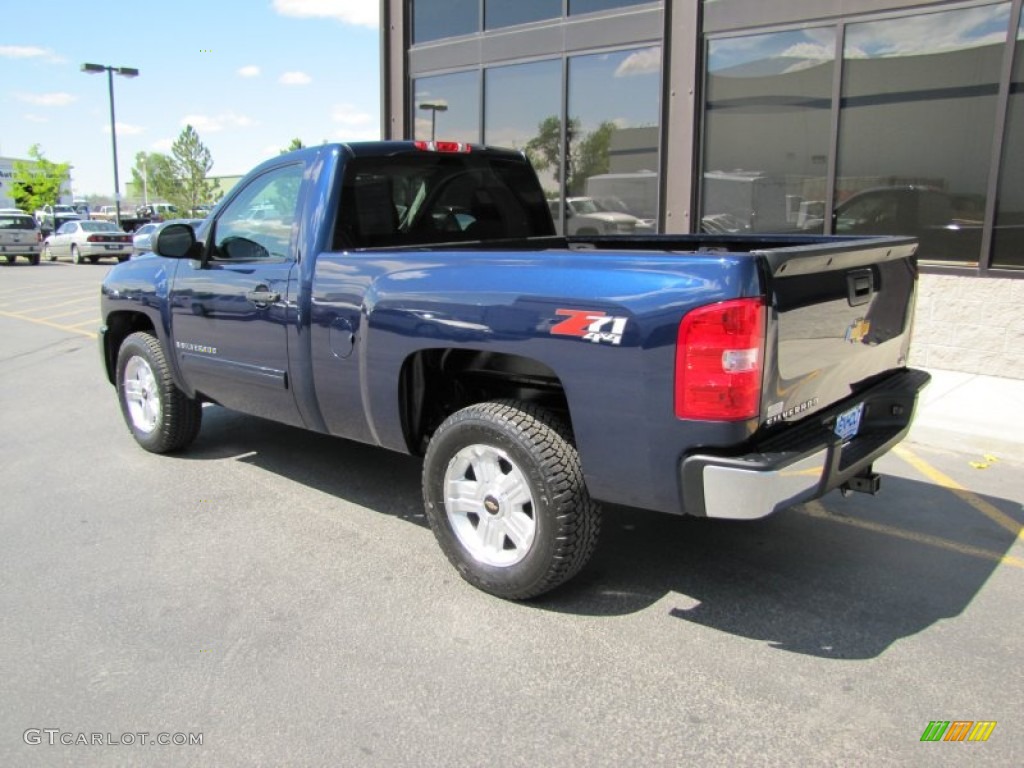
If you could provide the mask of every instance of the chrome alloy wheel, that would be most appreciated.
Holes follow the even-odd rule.
[[[133,426],[141,432],[148,434],[157,428],[161,415],[161,401],[157,382],[149,363],[140,356],[136,355],[129,360],[125,366],[123,379],[124,397]]]
[[[489,445],[475,444],[461,449],[449,462],[444,478],[444,501],[447,518],[459,541],[475,560],[490,566],[505,567],[517,564],[529,554],[537,533],[534,498],[526,476],[505,451]]]

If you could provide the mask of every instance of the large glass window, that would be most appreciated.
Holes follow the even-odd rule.
[[[560,59],[488,69],[485,74],[485,142],[490,145],[518,149],[526,152],[533,163],[548,197],[557,198],[559,193],[561,86],[562,63]]]
[[[414,136],[416,140],[443,140],[479,143],[480,108],[479,71],[473,71],[415,79],[413,108]]]
[[[1024,268],[1024,17],[1022,17],[1017,36],[1013,74],[1010,89],[1010,96],[1000,173],[1000,182],[993,240],[992,267]]]
[[[563,132],[561,124],[556,121],[547,126],[542,147],[547,156],[559,164],[554,177],[560,178],[564,165],[564,184],[567,195],[564,207],[567,234],[604,234],[655,231],[658,206],[659,130],[661,67],[661,47],[654,47],[574,57],[569,62],[568,92],[568,121],[564,131],[565,149],[559,154],[557,144]]]
[[[587,13],[606,10],[616,8],[649,3],[653,0],[569,0],[569,15]]]
[[[445,38],[475,33],[480,30],[480,13],[479,0],[412,0],[412,29],[413,43],[417,44]]]
[[[705,114],[705,154],[703,168],[701,230],[711,232],[781,232],[797,230],[823,232],[829,153],[832,85],[834,69],[835,33],[831,26],[709,41]]]
[[[918,237],[921,258],[962,263],[978,262],[986,198],[998,84],[1010,9],[1008,3],[848,25],[845,39],[835,220],[836,233],[904,234]]]
[[[485,0],[485,25],[486,29],[492,29],[553,18],[561,16],[562,10],[562,0]]]

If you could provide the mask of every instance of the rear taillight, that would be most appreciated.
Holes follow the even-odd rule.
[[[417,149],[425,151],[433,151],[445,153],[467,153],[471,152],[471,145],[467,143],[444,141],[415,141],[414,145]]]
[[[727,301],[699,308],[685,315],[679,326],[677,341],[675,381],[675,413],[677,417],[687,419],[735,421],[754,418],[759,415],[764,352],[766,308],[761,297]]]
[[[102,242],[103,238],[100,236],[94,234],[87,237],[87,242],[93,243],[98,242]]]

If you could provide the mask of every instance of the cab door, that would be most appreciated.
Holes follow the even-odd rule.
[[[201,261],[183,261],[179,266],[170,295],[174,353],[185,378],[197,392],[226,407],[293,425],[302,425],[290,383],[288,360],[289,327],[295,323],[297,221],[304,165],[293,163],[276,167],[250,180],[219,213],[207,234],[206,257]]]

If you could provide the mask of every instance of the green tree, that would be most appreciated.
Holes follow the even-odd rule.
[[[158,201],[165,200],[169,201],[180,194],[181,183],[177,176],[174,161],[167,154],[138,152],[135,157],[135,164],[132,169],[133,184],[137,190],[143,190],[146,197],[150,200]]]
[[[596,129],[582,138],[573,150],[572,176],[568,186],[570,195],[580,195],[585,194],[587,181],[590,177],[609,172],[610,165],[609,152],[611,139],[616,129],[614,123],[606,121],[601,123]]]
[[[306,146],[300,138],[293,138],[291,142],[287,148],[280,150],[279,154],[285,154],[289,152],[301,149],[306,148]]]
[[[558,116],[550,116],[540,122],[537,135],[528,141],[525,148],[527,156],[538,171],[551,170],[556,181],[567,190],[569,195],[579,195],[585,192],[586,180],[591,176],[608,172],[610,140],[617,127],[610,121],[603,122],[592,132],[583,134],[579,118],[571,118],[567,124],[565,153],[562,152],[562,123]]]
[[[29,149],[29,157],[35,162],[15,161],[13,165],[12,194],[17,207],[31,213],[46,205],[54,205],[59,203],[62,185],[69,180],[70,163],[55,163],[45,158],[38,144]]]
[[[183,216],[200,205],[209,202],[215,196],[215,184],[207,179],[207,175],[214,164],[209,150],[202,142],[198,134],[191,125],[187,125],[172,146],[172,160],[176,177],[181,185],[174,195],[168,197],[169,202],[175,204]]]

